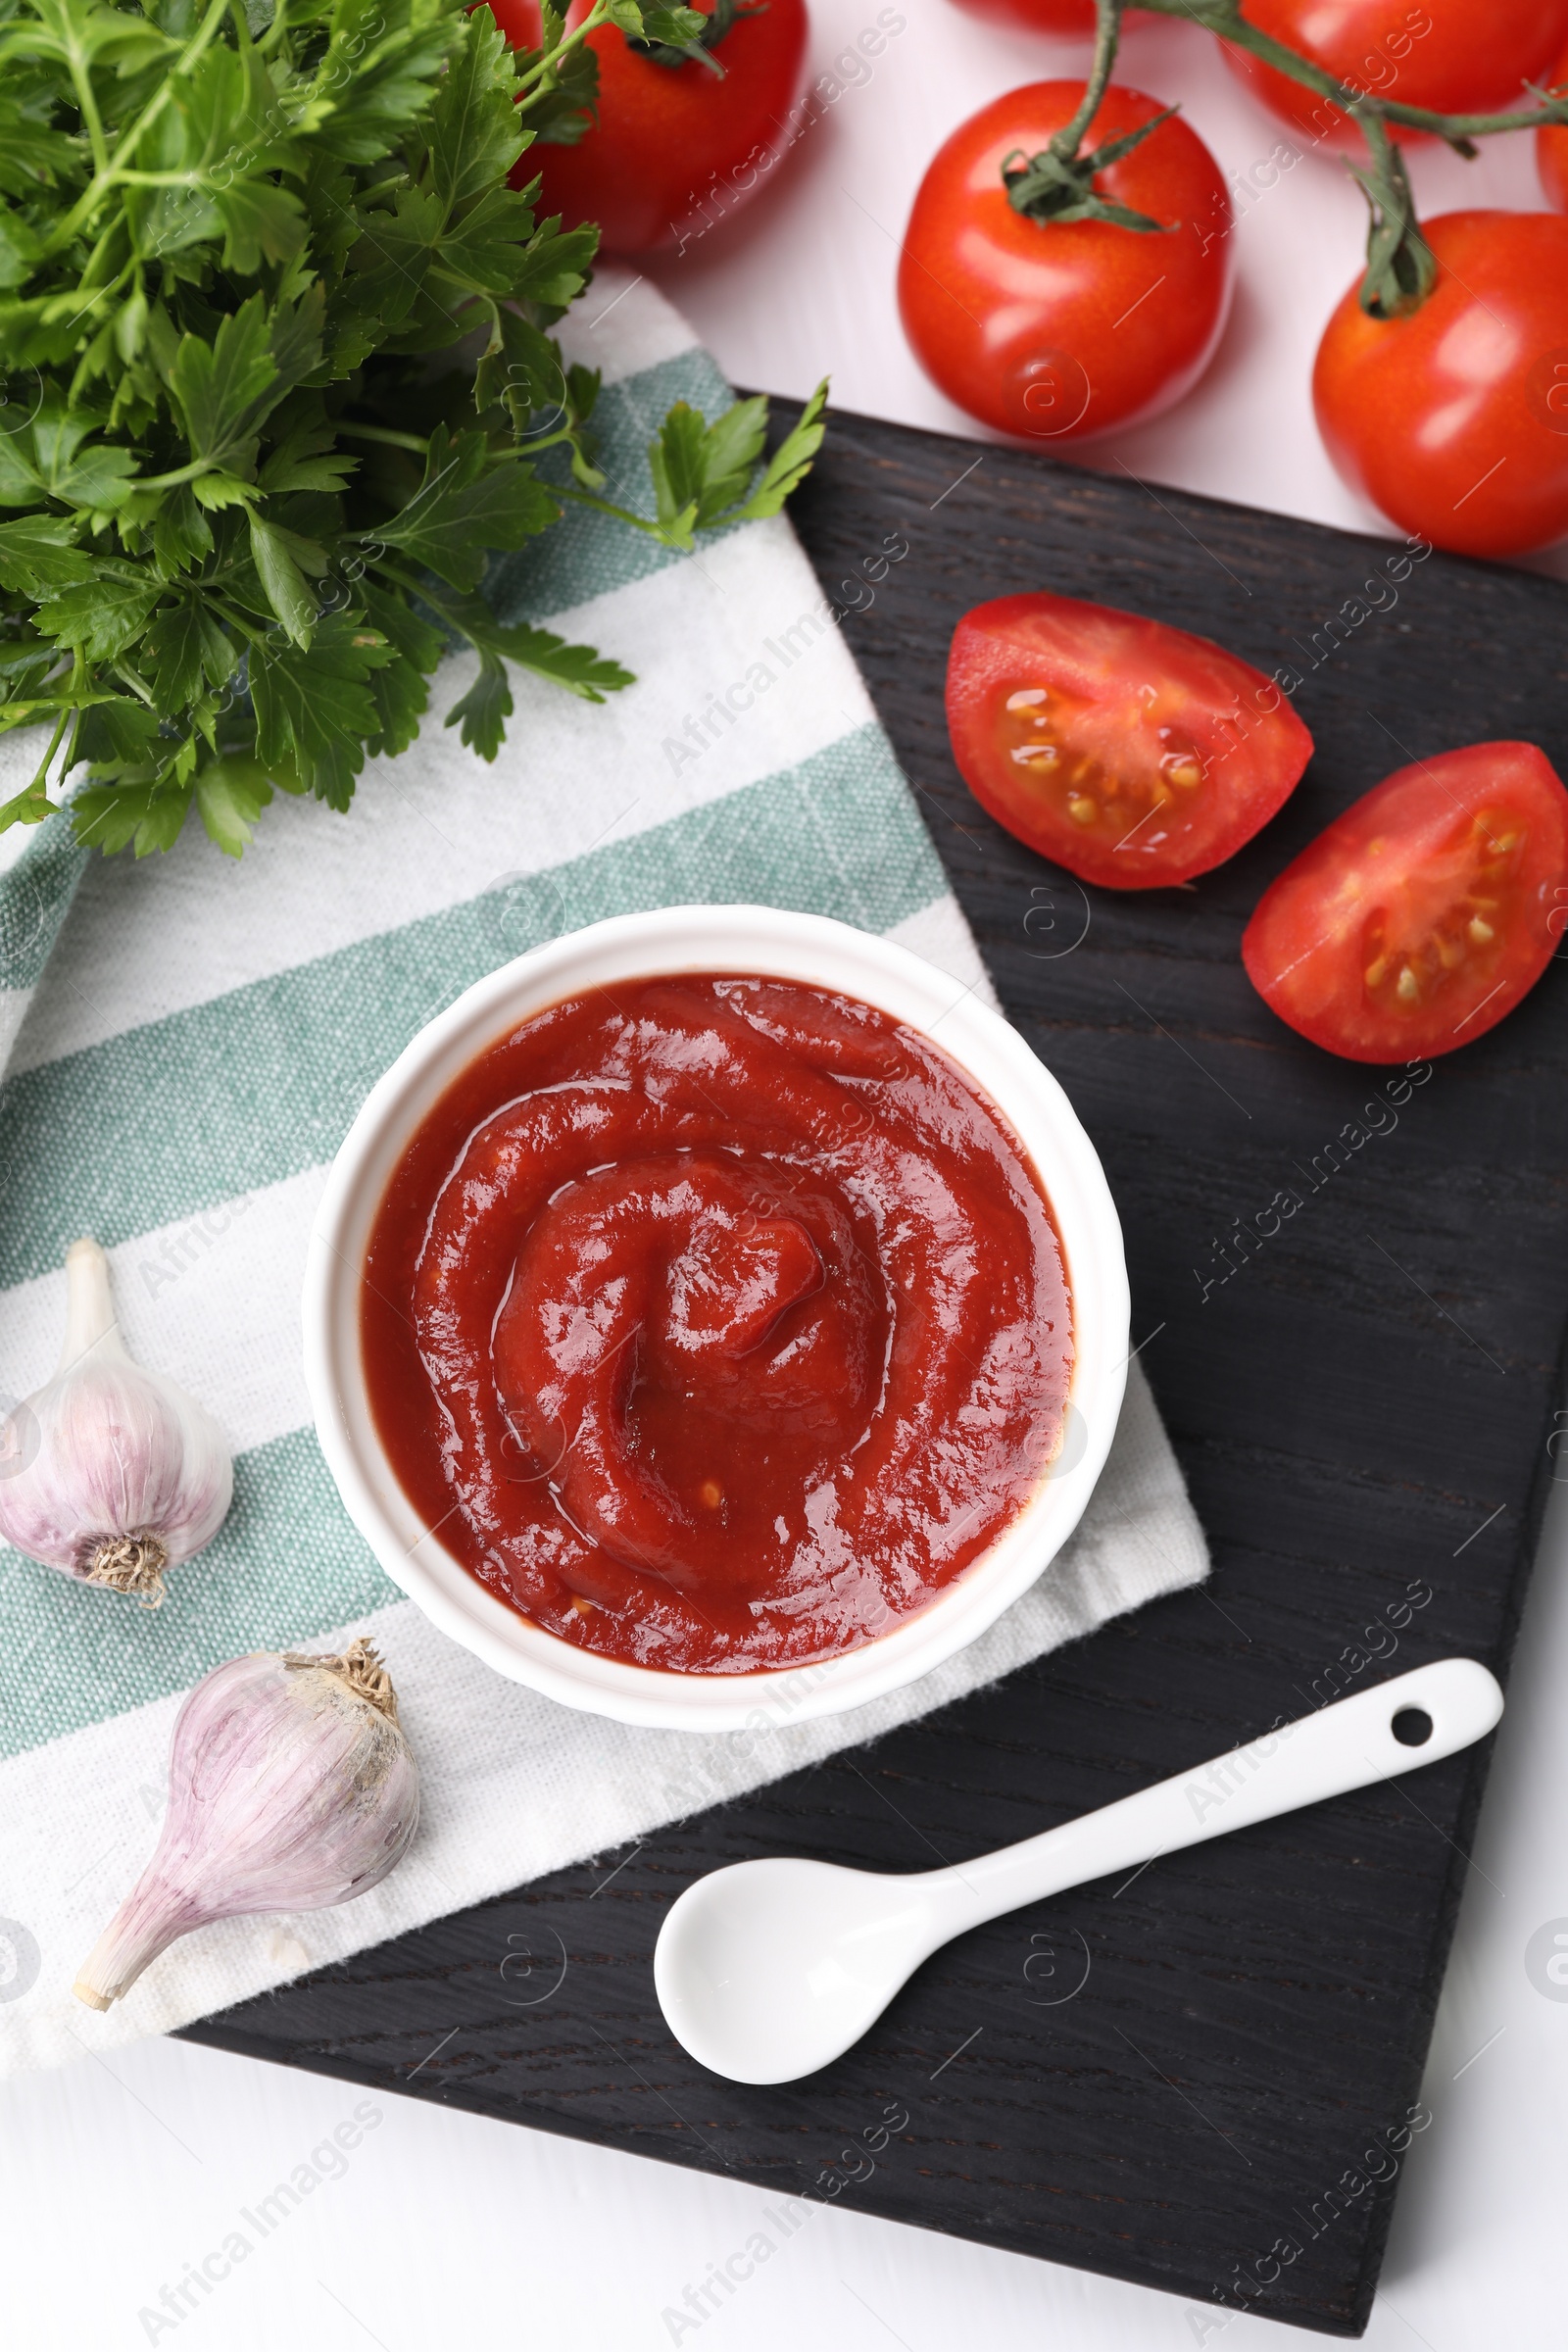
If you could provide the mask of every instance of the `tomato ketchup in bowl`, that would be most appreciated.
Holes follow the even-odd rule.
[[[436,1622],[501,1670],[567,1702],[641,1723],[728,1730],[850,1707],[912,1678],[974,1637],[1045,1569],[1079,1516],[1112,1438],[1125,1373],[1128,1305],[1119,1231],[1098,1160],[1059,1089],[1016,1034],[960,983],[892,944],[819,918],[758,908],[688,908],[615,919],[540,949],[480,983],[417,1037],[367,1102],[333,1167],[313,1241],[306,1296],[307,1368],[322,1445],[350,1511],[385,1568]]]

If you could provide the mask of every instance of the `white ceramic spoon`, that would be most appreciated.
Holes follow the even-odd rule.
[[[756,2083],[790,2082],[824,2067],[862,2036],[916,1967],[942,1944],[972,1927],[1082,1884],[1449,1756],[1484,1737],[1502,1714],[1502,1693],[1494,1677],[1475,1660],[1453,1658],[1427,1665],[1323,1708],[1252,1743],[1036,1837],[959,1865],[909,1876],[874,1874],[801,1858],[756,1859],[713,1872],[681,1894],[663,1923],[654,1957],[657,1994],[673,2034],[701,2064],[733,2081]]]

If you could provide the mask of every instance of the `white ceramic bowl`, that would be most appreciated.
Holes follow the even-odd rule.
[[[953,977],[900,946],[823,917],[745,906],[677,907],[611,919],[546,944],[480,980],[419,1033],[368,1096],[334,1161],[312,1233],[304,1296],[305,1370],[320,1444],[349,1513],[387,1573],[440,1629],[500,1672],[568,1705],[643,1726],[715,1732],[769,1728],[854,1707],[916,1679],[978,1636],[1043,1573],[1077,1524],[1106,1457],[1121,1406],[1129,1346],[1129,1297],[1119,1223],[1098,1156],[1059,1086],[1016,1033]],[[427,1531],[384,1454],[368,1405],[360,1350],[360,1282],[371,1226],[387,1184],[412,1135],[447,1087],[477,1054],[523,1020],[567,997],[620,980],[685,971],[760,972],[850,994],[929,1035],[1001,1108],[1034,1161],[1053,1204],[1071,1288],[1076,1351],[1067,1437],[1054,1469],[991,1546],[928,1607],[857,1650],[798,1670],[704,1676],[649,1669],[578,1649],[520,1616],[488,1591]]]

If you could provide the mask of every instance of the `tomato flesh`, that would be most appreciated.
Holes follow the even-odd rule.
[[[1096,190],[1163,224],[1158,232],[1134,231],[1098,220],[1041,222],[1013,209],[1001,172],[1005,159],[1036,154],[1071,119],[1086,89],[1082,79],[1027,84],[981,109],[951,136],[932,161],[917,192],[901,257],[897,291],[905,330],[922,367],[948,398],[996,430],[1055,444],[1154,416],[1189,390],[1211,359],[1227,317],[1231,284],[1231,207],[1222,175],[1210,152],[1179,117],[1169,121],[1096,178]],[[1098,147],[1154,119],[1162,108],[1141,92],[1112,85],[1089,127],[1084,147]]]
[[[1210,869],[1232,856],[1283,805],[1312,755],[1312,738],[1277,684],[1206,639],[1118,610],[1042,592],[994,600],[967,612],[955,633],[948,669],[947,711],[954,755],[965,781],[983,806],[1017,838],[1082,878],[1121,890],[1169,886]]]
[[[630,49],[621,31],[606,24],[587,36],[599,64],[599,95],[595,122],[576,145],[536,142],[520,159],[512,175],[514,186],[541,177],[540,216],[560,215],[568,229],[587,221],[599,222],[604,253],[644,254],[703,232],[756,194],[790,138],[789,113],[799,89],[808,33],[805,0],[768,0],[765,7],[743,9],[710,53],[723,75],[695,58],[672,67]],[[513,47],[536,47],[540,38],[537,0],[491,0],[499,24]],[[566,24],[573,29],[587,13],[591,0],[572,0]],[[715,0],[689,0],[703,15],[711,15]]]
[[[1474,211],[1440,216],[1423,226],[1440,268],[1435,289],[1415,310],[1388,320],[1368,317],[1350,286],[1325,330],[1313,369],[1313,406],[1329,454],[1348,482],[1406,531],[1456,552],[1496,558],[1546,546],[1568,531],[1568,415],[1564,411],[1568,342],[1568,220],[1555,214]]]
[[[1451,1053],[1496,1024],[1535,986],[1556,950],[1568,900],[1568,794],[1542,751],[1527,743],[1494,742],[1454,750],[1397,770],[1338,818],[1288,866],[1263,897],[1243,937],[1243,960],[1253,985],[1282,1021],[1329,1052],[1357,1061],[1388,1062]]]
[[[1357,90],[1437,112],[1494,113],[1528,104],[1523,84],[1540,78],[1568,35],[1568,0],[1431,0],[1419,7],[1406,0],[1247,0],[1247,21]],[[1345,114],[1322,97],[1241,49],[1226,48],[1228,63],[1274,113],[1310,141],[1361,147],[1360,136]],[[1426,135],[1396,127],[1400,142]]]

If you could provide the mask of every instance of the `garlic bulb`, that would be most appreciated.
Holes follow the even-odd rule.
[[[147,1608],[161,1605],[164,1568],[189,1558],[211,1541],[227,1513],[232,1492],[231,1462],[223,1438],[209,1412],[169,1379],[132,1361],[122,1341],[111,1298],[108,1259],[95,1240],[74,1243],[67,1254],[67,1324],[61,1359],[52,1380],[14,1410],[0,1434],[0,1536],[27,1555],[89,1583],[137,1595]]]
[[[172,1941],[201,1925],[232,1916],[332,1907],[369,1889],[391,1871],[408,1847],[418,1818],[417,1769],[398,1722],[394,1687],[373,1647],[359,1640],[340,1657],[258,1652],[232,1660],[213,1671],[189,1693],[176,1720],[172,1742],[168,1809],[155,1854],[85,1962],[74,1991],[95,2009],[106,2010]]]

